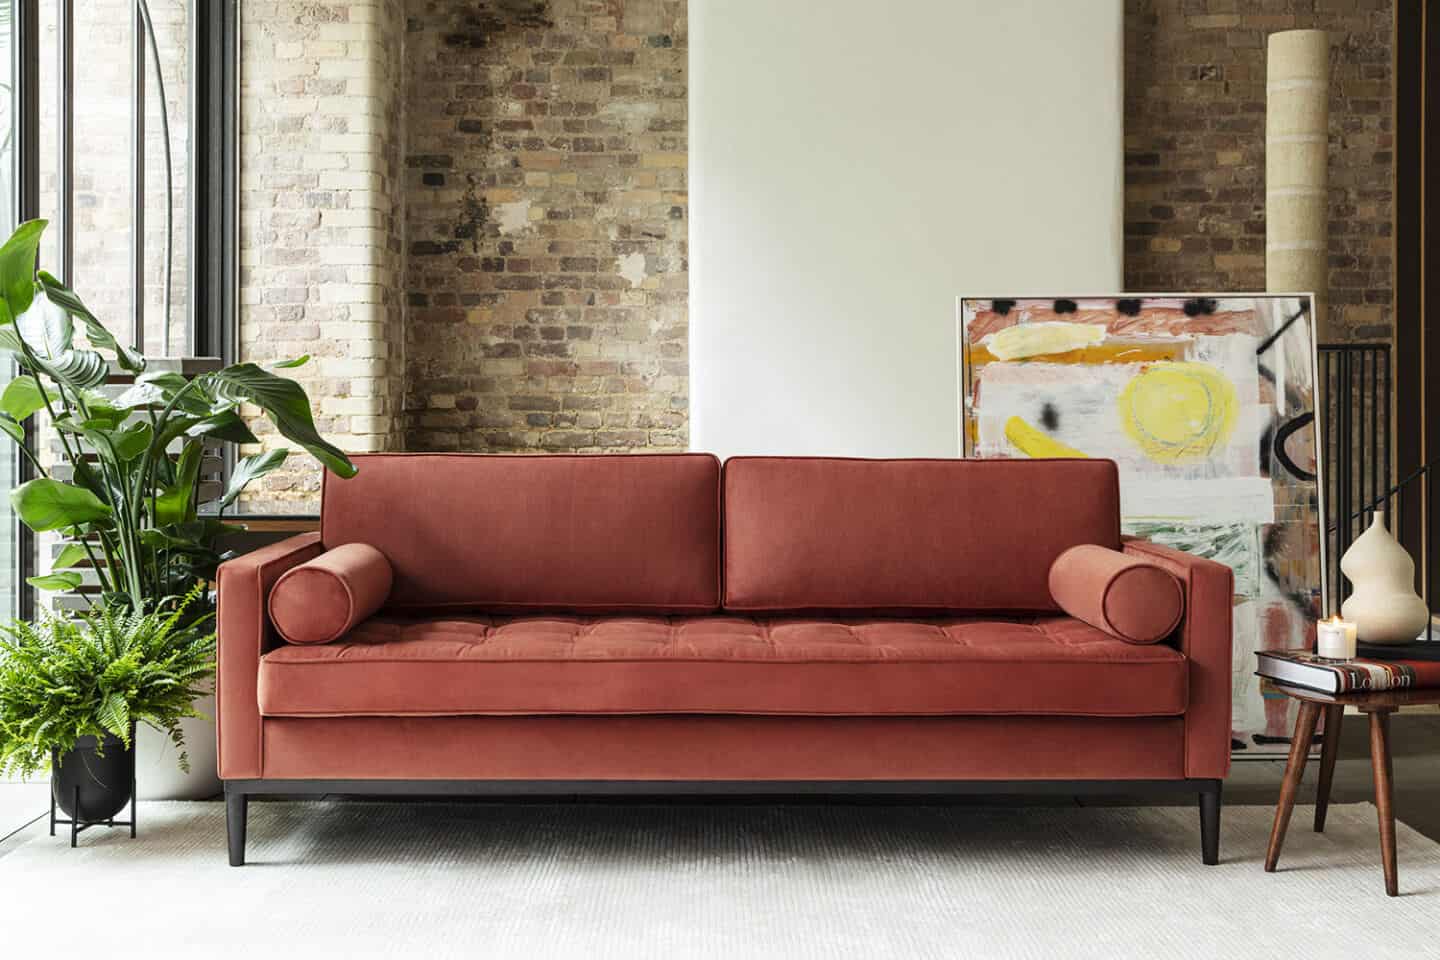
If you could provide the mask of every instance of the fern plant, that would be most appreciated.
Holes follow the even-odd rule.
[[[180,752],[180,768],[189,771],[180,721],[198,715],[192,702],[207,691],[215,669],[215,638],[210,614],[187,618],[187,611],[201,601],[203,585],[197,584],[181,602],[163,605],[161,610],[137,611],[119,604],[98,604],[85,614],[63,618],[44,613],[37,622],[16,621],[0,627],[0,776],[29,776],[48,767],[52,748],[67,753],[81,737],[94,736],[101,745],[109,733],[131,747],[132,724],[145,723],[167,734]]]

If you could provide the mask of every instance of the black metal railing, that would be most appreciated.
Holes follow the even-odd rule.
[[[1333,610],[1348,594],[1348,586],[1338,567],[1341,556],[1370,523],[1375,507],[1369,506],[1392,487],[1391,452],[1392,419],[1391,408],[1391,351],[1388,344],[1323,344],[1318,347],[1318,406],[1323,453],[1324,511],[1327,518],[1325,580]]]
[[[1320,345],[1317,400],[1324,451],[1326,566],[1324,573],[1333,611],[1351,591],[1338,566],[1345,551],[1371,523],[1377,510],[1385,510],[1390,530],[1399,530],[1399,518],[1416,514],[1434,517],[1436,488],[1440,462],[1432,461],[1392,480],[1392,411],[1391,350],[1388,344]],[[1433,621],[1427,635],[1434,639],[1433,625],[1440,599],[1432,593],[1426,597]],[[1422,545],[1418,553],[1435,552],[1436,544]],[[1417,577],[1417,589],[1423,590],[1424,575]],[[1416,556],[1417,574],[1422,566],[1422,556]]]

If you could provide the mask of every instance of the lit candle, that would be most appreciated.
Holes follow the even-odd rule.
[[[1355,623],[1343,620],[1336,614],[1331,619],[1317,622],[1317,654],[1323,658],[1339,660],[1350,660],[1356,657],[1357,627]]]

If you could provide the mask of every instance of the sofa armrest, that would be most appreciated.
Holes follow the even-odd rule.
[[[1185,613],[1178,630],[1180,648],[1189,662],[1189,699],[1185,719],[1185,746],[1184,767],[1187,778],[1223,778],[1229,770],[1231,745],[1233,572],[1227,566],[1137,538],[1124,538],[1123,551],[1161,566],[1179,579],[1185,592]]]
[[[260,657],[274,644],[274,633],[266,615],[266,600],[273,585],[284,572],[319,555],[323,550],[318,532],[310,532],[289,538],[223,563],[217,572],[217,748],[220,779],[254,779],[262,776],[261,726],[257,690]]]

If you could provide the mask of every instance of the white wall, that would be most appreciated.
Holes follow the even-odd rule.
[[[955,296],[1091,293],[1120,289],[1122,244],[1122,0],[690,0],[691,371],[691,447],[722,454],[760,453],[957,456]]]

